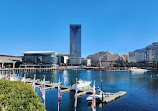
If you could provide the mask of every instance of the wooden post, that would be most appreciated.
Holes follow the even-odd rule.
[[[102,83],[102,79],[101,81],[101,85],[102,97],[102,102],[103,100],[103,94]]]

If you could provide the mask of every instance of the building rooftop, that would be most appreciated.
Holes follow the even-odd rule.
[[[0,57],[9,57],[18,58],[22,58],[20,56],[16,56],[6,55],[0,55]]]
[[[70,54],[57,54],[57,56],[70,56]]]
[[[42,55],[53,54],[57,55],[57,53],[52,51],[26,51],[28,52],[24,52],[22,53],[27,55],[32,54],[41,54]]]
[[[16,63],[16,61],[6,60],[0,60],[0,63]]]

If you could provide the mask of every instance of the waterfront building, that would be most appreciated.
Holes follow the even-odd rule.
[[[146,49],[146,61],[149,62],[157,62],[158,60],[158,42],[154,43],[151,44],[153,45],[149,45]]]
[[[0,55],[0,68],[12,68],[19,67],[19,62],[23,61],[21,60],[23,59],[19,56],[3,55]]]
[[[129,62],[139,62],[147,60],[146,59],[146,49],[145,48],[143,49],[139,49],[132,52],[129,52]]]
[[[82,65],[91,66],[91,59],[83,58],[82,57],[81,63],[82,61]]]
[[[153,44],[149,45],[146,47],[145,48],[136,50],[132,52],[129,52],[129,62],[143,62],[141,61],[150,62],[157,62],[158,60],[158,42],[154,42],[156,43],[151,43]]]
[[[100,61],[102,65],[104,67],[112,66],[116,63],[120,63],[125,62],[125,59],[122,55],[118,54],[113,54],[112,52],[108,51],[101,51],[103,52],[96,53],[92,55],[87,56],[87,59],[91,59],[91,65],[95,66],[99,66],[100,65]]]
[[[87,66],[91,66],[91,59],[87,59]]]
[[[70,55],[68,54],[57,54],[58,60],[58,65],[61,65],[62,64],[67,66],[69,58]]]
[[[72,65],[80,65],[81,63],[81,25],[75,25],[71,24],[70,27],[70,59],[69,64]]]
[[[22,63],[24,63],[19,66],[22,68],[45,68],[56,67],[58,59],[57,57],[57,53],[56,52],[48,51],[29,51],[27,52],[23,52],[24,56],[22,58]]]

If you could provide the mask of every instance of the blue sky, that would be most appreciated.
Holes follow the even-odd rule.
[[[158,0],[0,0],[0,54],[13,55],[22,55],[22,52],[27,51],[54,51],[58,53],[69,53],[70,32],[69,28],[70,24],[82,24],[82,57],[85,57],[91,54],[101,51],[110,51],[114,53],[118,53],[123,54],[138,49],[143,48],[153,42],[158,42]]]

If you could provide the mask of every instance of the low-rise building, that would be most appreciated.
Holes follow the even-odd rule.
[[[58,65],[66,65],[67,66],[68,65],[68,61],[70,56],[69,54],[57,54],[58,60]]]
[[[82,65],[89,66],[91,66],[91,59],[83,58],[81,60]]]
[[[145,48],[143,49],[136,50],[132,52],[129,52],[129,62],[139,62],[147,60],[146,59],[146,49]]]
[[[129,52],[129,62],[157,62],[158,60],[158,42],[154,43],[151,43],[153,44],[149,45],[146,47],[145,48],[136,50],[132,52]]]
[[[92,55],[90,55],[86,58],[89,59],[91,59],[91,65],[96,66],[100,66],[102,63],[102,67],[106,67],[111,66],[115,63],[117,62],[117,63],[121,62],[119,63],[125,62],[125,59],[122,55],[118,54],[113,54],[112,52],[108,51],[101,51],[103,52],[96,53]]]
[[[24,63],[19,66],[22,68],[46,68],[55,67],[57,65],[58,57],[57,59],[57,54],[56,52],[48,51],[30,51],[26,52],[23,52],[24,56],[22,58],[22,63]]]
[[[158,42],[154,43],[151,44],[153,45],[149,45],[146,49],[146,61],[151,62],[157,62],[158,60]]]
[[[17,62],[21,62],[22,60],[23,59],[19,56],[3,55],[0,55],[0,68],[12,68],[19,67],[19,63],[18,65]]]

